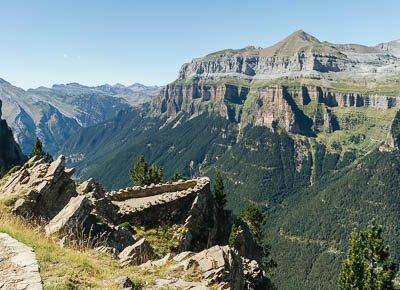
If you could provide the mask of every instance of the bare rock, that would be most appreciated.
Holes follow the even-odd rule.
[[[118,251],[118,252],[122,252],[125,248],[135,243],[135,238],[132,233],[132,232],[126,229],[121,229],[117,227],[110,234],[108,238],[108,243],[107,241],[108,246],[112,247]]]
[[[114,280],[119,286],[120,284],[121,289],[126,289],[124,290],[133,289],[134,285],[134,284],[130,278],[126,276],[121,276]]]
[[[75,228],[77,225],[84,224],[90,213],[93,207],[92,203],[91,203],[87,197],[83,196],[72,197],[68,204],[54,217],[45,228],[46,235],[48,235],[63,231],[67,228]]]
[[[145,263],[141,264],[140,267],[144,268],[161,267],[166,265],[172,258],[172,254],[170,253],[169,253],[162,258],[161,259],[152,261],[150,260]]]
[[[19,199],[14,208],[15,213],[28,217],[36,217],[46,219],[52,219],[69,201],[73,197],[77,195],[75,183],[71,178],[75,170],[65,168],[65,156],[61,156],[51,163],[47,163],[44,159],[39,159],[35,156],[30,160],[19,170],[11,175],[1,189],[1,195],[5,197],[18,197]]]
[[[148,241],[144,238],[142,238],[133,245],[126,248],[119,254],[120,264],[123,266],[132,265],[137,265],[142,264],[156,257],[155,251]]]
[[[262,271],[259,267],[257,262],[253,260],[251,261],[238,255],[235,251],[227,246],[214,246],[214,247],[207,249],[188,258],[171,267],[176,271],[188,272],[192,269],[197,269],[201,273],[202,279],[208,286],[215,285],[221,289],[269,289],[269,282]]]

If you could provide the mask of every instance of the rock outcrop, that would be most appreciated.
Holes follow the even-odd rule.
[[[262,88],[252,87],[250,82],[247,86],[221,83],[215,84],[194,80],[186,84],[176,82],[169,85],[164,88],[158,98],[154,99],[152,105],[153,115],[165,115],[171,119],[183,113],[191,117],[206,113],[215,113],[243,127],[247,125],[262,126],[274,129],[278,126],[291,133],[310,134],[311,131],[317,132],[321,130],[331,132],[338,129],[333,116],[329,108],[337,107],[341,108],[358,107],[385,109],[393,108],[400,105],[400,97],[360,93],[341,93],[324,87],[301,85],[296,88],[291,88],[284,85],[273,85]],[[317,110],[313,118],[308,117],[303,111],[303,107],[308,105],[312,101],[322,108],[321,116]]]
[[[179,79],[189,79],[195,77],[205,77],[238,76],[249,79],[270,79],[274,77],[278,77],[289,76],[293,77],[300,76],[314,76],[320,73],[337,72],[344,70],[349,69],[352,62],[345,54],[341,53],[339,49],[327,43],[323,43],[314,37],[302,31],[297,31],[273,46],[268,48],[257,48],[252,46],[237,50],[226,50],[210,54],[202,58],[195,59],[188,63],[183,65],[179,73]]]
[[[15,141],[12,133],[5,120],[2,120],[2,103],[0,99],[0,177],[9,169],[13,166],[21,164],[24,161],[25,157],[22,153],[19,146]]]
[[[400,111],[397,111],[397,112],[393,120],[386,140],[384,145],[379,148],[383,151],[388,150],[400,149]]]
[[[156,280],[156,288],[171,287],[174,289],[191,289],[197,287],[204,287],[198,289],[209,289],[209,287],[213,287],[217,289],[230,289],[234,290],[251,289],[272,289],[269,280],[265,278],[265,275],[259,267],[257,262],[253,260],[249,260],[240,256],[237,252],[227,246],[215,246],[197,253],[189,252],[185,252],[173,258],[170,263],[166,271],[170,272],[170,278]],[[193,281],[186,281],[183,277],[191,275]]]
[[[183,65],[177,77],[181,80],[187,80],[192,78],[209,79],[217,79],[223,77],[238,77],[249,80],[267,80],[285,77],[291,78],[306,77],[318,78],[353,77],[358,74],[369,75],[375,75],[379,72],[391,72],[397,70],[396,66],[399,62],[399,45],[397,41],[374,47],[368,47],[360,45],[338,45],[320,41],[316,38],[300,30],[293,33],[281,41],[270,47],[264,48],[249,46],[242,49],[229,49],[216,52],[201,58],[197,58]]]
[[[142,264],[156,257],[155,251],[148,241],[144,237],[134,244],[125,248],[118,256],[121,266],[136,265]]]
[[[71,178],[75,170],[65,168],[65,156],[61,156],[51,163],[47,163],[44,159],[34,157],[30,160],[16,172],[10,175],[4,185],[2,186],[0,196],[7,198],[14,198],[18,199],[15,203],[13,211],[24,216],[30,216],[39,217],[48,220],[54,217],[60,211],[61,211],[71,198],[77,195],[75,183]]]

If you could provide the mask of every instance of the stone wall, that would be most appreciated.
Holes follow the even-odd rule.
[[[132,224],[137,225],[156,226],[168,224],[183,224],[190,214],[190,210],[196,197],[202,195],[211,195],[210,184],[208,178],[201,178],[199,179],[182,182],[177,182],[169,184],[163,184],[146,187],[134,187],[119,194],[115,193],[112,197],[113,201],[119,208],[118,219],[122,222],[128,221]],[[124,203],[124,200],[141,197],[155,196],[160,195],[159,197],[147,203],[137,207],[130,206]]]
[[[146,186],[136,186],[109,192],[107,195],[111,200],[116,201],[122,201],[133,198],[139,198],[152,196],[170,192],[184,191],[194,187],[202,180],[190,180],[186,181],[181,181],[169,183],[152,185]]]

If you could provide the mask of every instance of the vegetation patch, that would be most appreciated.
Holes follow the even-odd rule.
[[[53,237],[45,237],[43,230],[41,225],[31,224],[25,220],[16,216],[12,215],[4,205],[0,205],[0,231],[8,234],[14,238],[34,249],[39,263],[41,276],[43,280],[45,289],[120,289],[114,280],[120,276],[129,276],[136,285],[152,285],[156,278],[162,278],[166,277],[165,270],[163,267],[151,270],[144,270],[137,266],[120,267],[118,261],[113,258],[109,255],[100,253],[91,249],[83,249],[79,250],[72,248],[62,247],[57,244],[57,240]]]
[[[186,233],[186,228],[182,225],[174,225],[172,226],[162,226],[154,228],[145,229],[144,227],[135,227],[135,237],[139,239],[144,238],[153,246],[157,254],[163,256],[170,252],[173,252],[180,244],[183,238]]]

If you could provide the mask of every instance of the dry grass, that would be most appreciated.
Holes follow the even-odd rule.
[[[163,268],[151,271],[144,270],[136,266],[121,268],[116,260],[109,255],[100,253],[90,249],[83,249],[65,248],[58,246],[56,237],[45,237],[41,226],[29,223],[25,220],[11,214],[6,206],[0,204],[0,232],[4,232],[31,247],[35,250],[40,267],[40,273],[43,280],[45,289],[119,289],[114,280],[120,276],[128,276],[138,285],[143,284],[151,285],[156,278],[165,276]]]

